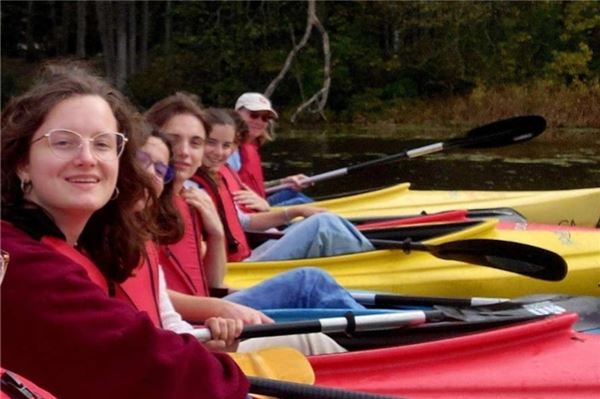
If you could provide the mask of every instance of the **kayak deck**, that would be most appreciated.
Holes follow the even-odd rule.
[[[596,227],[600,222],[600,187],[580,189],[540,191],[488,191],[466,190],[410,190],[410,183],[402,183],[390,187],[365,193],[329,200],[315,202],[313,205],[325,208],[346,218],[384,217],[419,214],[423,211],[430,213],[459,209],[476,209],[506,207],[512,208],[523,215],[531,222],[551,224],[559,224]]]
[[[454,232],[425,241],[434,245],[452,241],[472,238],[497,239],[534,245],[558,253],[567,261],[568,273],[564,280],[556,282],[543,281],[496,269],[459,262],[439,259],[425,252],[413,252],[406,254],[400,250],[384,250],[321,258],[280,261],[229,263],[225,281],[228,286],[238,288],[248,287],[284,271],[303,266],[315,266],[325,269],[345,288],[399,293],[405,295],[506,297],[511,298],[538,293],[559,293],[573,295],[600,295],[600,229],[572,230],[558,226],[550,230],[522,230],[520,225],[518,229],[504,230],[496,229],[496,221],[486,220]]]
[[[364,391],[368,392],[414,398],[594,398],[600,390],[600,335],[576,333],[571,328],[577,317],[574,313],[563,315],[481,333],[434,342],[382,349],[308,357],[315,372],[317,385]]]

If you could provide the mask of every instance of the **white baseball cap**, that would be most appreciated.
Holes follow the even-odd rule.
[[[235,109],[238,110],[242,108],[245,108],[251,111],[268,111],[276,118],[278,118],[278,114],[273,108],[269,99],[262,94],[254,92],[249,92],[241,95],[237,100],[235,105]]]

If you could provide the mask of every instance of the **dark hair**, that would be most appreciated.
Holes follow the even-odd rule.
[[[141,226],[130,223],[130,212],[134,204],[144,197],[145,191],[152,188],[151,180],[138,166],[135,155],[140,145],[140,128],[141,118],[126,98],[117,90],[81,63],[63,62],[47,65],[42,68],[38,79],[32,88],[23,95],[11,99],[2,112],[1,120],[2,170],[2,207],[18,210],[27,204],[20,186],[20,181],[17,172],[18,167],[28,162],[31,138],[43,123],[48,114],[57,104],[71,97],[88,95],[101,97],[108,103],[118,123],[118,130],[125,135],[129,140],[119,160],[119,173],[117,184],[119,195],[93,214],[86,225],[78,240],[78,244],[92,259],[108,280],[118,282],[124,281],[139,264],[147,235]]]
[[[234,141],[237,146],[243,143],[249,132],[249,129],[247,124],[237,111],[233,109],[221,108],[209,108],[205,110],[206,120],[211,126],[218,125],[225,125],[232,126],[235,132]]]
[[[158,229],[153,235],[154,241],[161,245],[166,245],[173,244],[181,240],[184,233],[184,229],[182,219],[174,204],[173,198],[174,192],[174,179],[164,185],[163,193],[156,200],[158,204],[156,218]],[[172,145],[158,129],[154,128],[150,128],[150,133],[147,138],[154,137],[159,139],[167,146],[169,154],[169,164],[173,154]],[[154,201],[156,196],[148,196]]]
[[[145,113],[145,120],[159,130],[174,116],[182,114],[190,114],[198,118],[202,124],[207,134],[210,132],[210,125],[205,120],[205,116],[199,101],[198,96],[189,93],[181,92],[176,93],[157,102]]]
[[[246,124],[236,111],[222,108],[209,108],[204,110],[206,122],[211,126],[211,130],[215,125],[224,125],[234,127],[234,142],[238,145],[241,143],[240,138],[237,133],[237,123],[230,111],[237,115],[244,125]],[[205,175],[209,176],[215,184],[220,185],[221,183],[221,179],[219,174],[208,170],[202,165],[198,170],[203,170]],[[207,133],[207,139],[211,134]]]

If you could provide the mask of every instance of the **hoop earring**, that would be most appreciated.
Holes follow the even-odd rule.
[[[23,193],[24,194],[29,193],[27,192],[31,191],[32,186],[32,182],[24,179],[25,180],[20,180],[20,188]]]
[[[118,188],[119,187],[115,187],[115,189],[113,193],[113,194],[110,199],[111,201],[116,199],[119,195],[120,192]]]

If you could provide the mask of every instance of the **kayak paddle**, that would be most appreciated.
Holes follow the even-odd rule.
[[[376,249],[402,249],[407,255],[411,251],[425,251],[438,258],[452,260],[499,269],[547,281],[561,281],[567,275],[567,265],[564,259],[554,252],[532,245],[509,241],[490,239],[472,239],[453,241],[436,245],[413,241],[409,238],[402,240],[396,240],[373,238],[372,235],[386,235],[386,230],[362,231]],[[277,239],[281,237],[283,233],[260,232],[248,234],[249,240],[252,244],[254,236],[262,238]],[[438,235],[433,230],[443,228],[455,228],[450,224],[439,225],[433,224],[431,227],[432,231],[422,231],[428,234],[420,239],[425,239]],[[405,232],[404,236],[416,236],[412,233]],[[462,223],[475,223],[471,221]],[[456,224],[459,228],[461,224]]]
[[[257,377],[248,377],[250,384],[250,391],[251,393],[289,399],[393,399],[389,396],[359,392],[336,388],[323,387],[269,379]],[[392,397],[397,399],[397,396]]]
[[[442,311],[436,310],[414,310],[392,313],[354,316],[353,312],[348,312],[347,317],[336,317],[268,324],[252,325],[244,326],[240,339],[319,332],[330,333],[345,332],[351,334],[355,332],[370,331],[377,331],[385,329],[392,329],[431,322],[443,321],[446,317]],[[207,328],[192,329],[191,334],[201,341],[211,340],[211,331]]]
[[[401,306],[432,306],[436,305],[455,306],[475,306],[490,305],[508,301],[510,300],[506,298],[475,297],[471,298],[441,297],[417,296],[408,296],[393,294],[385,294],[366,292],[351,292],[352,297],[359,303],[368,307],[384,308],[390,306],[394,307]]]
[[[428,323],[435,325],[442,322],[507,321],[513,322],[529,320],[535,318],[565,313],[568,309],[558,304],[553,304],[551,299],[543,299],[539,301],[532,301],[526,304],[509,302],[485,307],[466,307],[468,308],[440,306],[433,310],[410,310],[380,314],[356,315],[351,311],[347,312],[344,317],[332,317],[277,323],[273,324],[249,325],[243,328],[240,339],[321,332],[328,334],[343,333],[351,336],[356,333],[395,330],[399,328],[419,326]],[[199,340],[204,341],[211,339],[210,330],[206,328],[194,329],[191,333]]]
[[[347,220],[354,224],[357,228],[361,229],[370,224],[381,223],[383,228],[387,225],[394,226],[422,223],[443,222],[448,222],[467,219],[497,219],[501,221],[516,223],[527,223],[527,219],[519,212],[509,207],[497,207],[495,208],[467,209],[461,209],[442,211],[430,213],[423,211],[419,214],[409,214],[393,216],[386,216],[372,217],[374,216],[346,218]],[[459,219],[458,215],[462,213],[463,219]],[[394,224],[397,220],[398,224]]]
[[[547,281],[560,281],[567,275],[567,264],[561,256],[551,251],[531,245],[508,241],[489,239],[472,239],[453,241],[436,245],[419,242],[414,242],[409,239],[399,241],[380,239],[370,239],[371,243],[378,249],[401,249],[406,253],[413,251],[425,251],[438,258],[450,260],[456,260],[468,263],[495,268]]]
[[[242,353],[234,352],[229,354],[251,382],[250,392],[256,394],[272,395],[282,398],[317,398],[374,399],[386,397],[354,391],[313,386],[315,379],[314,371],[306,357],[298,350],[288,347],[277,347]]]
[[[455,138],[431,144],[377,159],[358,164],[311,176],[304,180],[303,183],[313,183],[344,175],[373,166],[392,162],[404,158],[412,158],[453,148],[485,148],[500,147],[530,140],[543,132],[547,126],[544,117],[534,115],[514,117],[494,122],[468,131],[465,137]],[[289,184],[280,184],[266,189],[267,194],[289,187]]]

